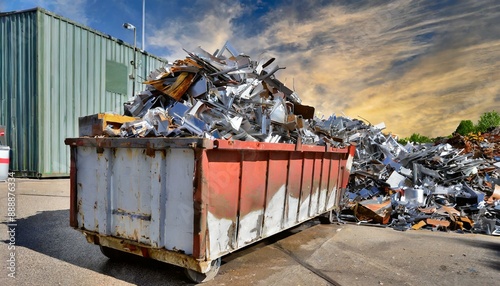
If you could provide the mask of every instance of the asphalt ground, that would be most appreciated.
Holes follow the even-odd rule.
[[[402,232],[387,228],[353,225],[322,224],[316,219],[223,257],[219,273],[215,279],[203,285],[500,285],[500,237],[477,234],[412,230]],[[186,277],[182,268],[160,262],[132,256],[120,261],[108,260],[100,251],[98,247],[87,243],[83,235],[69,226],[69,179],[41,180],[15,179],[15,222],[9,222],[8,182],[0,182],[0,213],[2,220],[0,227],[0,256],[3,266],[0,271],[0,285],[193,285]]]

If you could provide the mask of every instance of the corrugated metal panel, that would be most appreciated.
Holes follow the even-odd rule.
[[[1,103],[0,124],[7,125],[8,136],[7,140],[12,145],[14,155],[11,168],[14,171],[23,171],[29,176],[69,176],[69,150],[64,144],[64,138],[78,136],[78,117],[101,112],[113,111],[119,113],[123,112],[123,104],[132,94],[132,81],[127,78],[132,69],[130,62],[133,58],[133,47],[107,35],[103,34],[42,9],[36,9],[27,11],[0,16],[1,30],[7,37],[2,36],[0,56],[2,70]],[[127,84],[127,95],[106,91],[106,63],[110,61],[127,68],[128,73],[123,75],[123,84]],[[159,58],[137,52],[141,67],[138,79],[143,78],[151,71],[164,64]],[[143,90],[141,83],[136,83],[136,90]]]
[[[36,73],[37,69],[36,54],[37,33],[36,28],[36,12],[34,10],[23,13],[0,14],[0,125],[6,125],[6,140],[11,149],[10,169],[25,172],[33,172],[37,167],[38,133],[36,127],[36,111],[37,90]]]
[[[41,117],[39,123],[39,129],[43,134],[43,141],[39,146],[40,161],[38,170],[44,175],[52,175],[69,174],[69,150],[64,146],[63,139],[69,137],[74,137],[78,135],[78,117],[103,112],[112,111],[121,113],[123,104],[132,94],[132,82],[124,77],[124,81],[128,86],[129,94],[119,94],[106,91],[106,60],[111,60],[131,67],[129,63],[133,58],[133,50],[130,46],[120,43],[106,35],[98,33],[40,9],[39,14],[39,47],[40,71],[39,75],[40,101],[39,109]],[[156,68],[162,64],[156,59],[144,61],[149,65],[144,67],[150,70]]]

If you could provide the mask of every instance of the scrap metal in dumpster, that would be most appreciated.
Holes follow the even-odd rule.
[[[119,132],[111,125],[107,130],[107,136],[134,137],[188,137],[195,136],[203,138],[278,143],[329,145],[337,147],[345,147],[346,143],[331,135],[335,116],[326,119],[314,117],[314,107],[301,104],[299,96],[276,78],[276,72],[284,68],[277,65],[273,57],[265,57],[255,60],[237,51],[228,41],[221,49],[211,54],[199,47],[193,51],[186,51],[189,56],[183,60],[177,60],[151,73],[145,82],[147,89],[136,95],[124,105],[124,114],[131,117],[130,122],[121,126]]]
[[[343,120],[333,115],[327,119],[314,118],[314,108],[302,104],[296,93],[284,86],[274,75],[281,67],[274,65],[274,58],[263,58],[255,61],[235,50],[229,42],[212,55],[200,48],[188,53],[188,57],[153,72],[146,82],[148,87],[124,105],[125,115],[96,114],[80,118],[80,138],[67,138],[65,143],[71,147],[71,190],[70,225],[84,233],[89,243],[100,245],[103,253],[114,258],[123,251],[185,267],[189,278],[197,283],[212,279],[218,271],[222,256],[320,215],[340,212],[339,204],[348,181],[355,148],[342,138],[334,137],[332,133]]]

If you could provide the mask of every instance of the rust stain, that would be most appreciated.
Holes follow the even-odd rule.
[[[135,252],[137,250],[137,246],[133,244],[124,243],[123,245],[123,249],[124,249],[131,252]]]
[[[135,228],[132,236],[133,240],[138,241],[139,236],[138,234],[138,230],[136,229]]]
[[[127,158],[130,160],[134,159],[133,158],[133,149],[129,148],[125,148],[124,150],[125,150]]]
[[[231,225],[228,229],[227,233],[227,237],[229,237],[229,243],[228,243],[232,250],[236,248],[236,239],[235,241],[236,235],[236,225],[237,225],[235,221],[233,221]],[[207,237],[209,237],[208,235]]]
[[[82,201],[81,197],[78,201],[77,206],[77,212],[78,214],[81,218],[82,224],[85,220],[84,219],[84,215],[82,207]],[[75,219],[75,223],[74,227],[78,226],[77,225],[77,219]]]
[[[150,157],[153,158],[155,158],[155,152],[156,154],[154,147],[154,145],[148,142],[146,144],[145,154]]]

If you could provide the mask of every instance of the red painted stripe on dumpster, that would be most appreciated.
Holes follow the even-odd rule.
[[[9,164],[9,158],[0,158],[0,164]]]
[[[258,236],[261,232],[262,220],[264,212],[266,189],[268,156],[268,152],[258,152],[251,150],[245,150],[243,153],[241,168],[241,181],[239,207],[239,212],[238,223],[239,227],[237,241],[239,247],[240,247],[251,241],[253,241],[259,238]],[[244,221],[248,224],[253,224],[250,229],[247,225],[243,225]],[[254,229],[258,231],[248,231],[251,229]],[[249,222],[247,216],[251,218]]]
[[[206,178],[200,178],[203,180],[210,180],[208,194],[208,210],[210,213],[218,218],[226,218],[232,220],[236,224],[239,197],[240,181],[240,165],[241,160],[239,152],[229,151],[214,150],[211,152],[207,152],[209,164],[209,167],[207,171]]]

